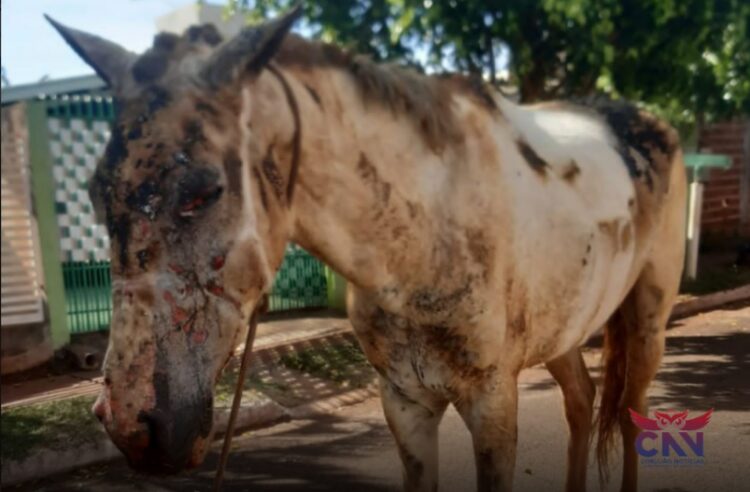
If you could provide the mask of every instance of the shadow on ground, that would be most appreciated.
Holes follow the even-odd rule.
[[[656,379],[661,387],[660,391],[650,390],[650,407],[655,408],[682,410],[705,410],[710,409],[732,411],[744,411],[750,408],[750,387],[747,383],[747,378],[750,373],[750,333],[742,332],[735,332],[714,336],[671,336],[667,338],[665,356]],[[550,377],[523,385],[523,391],[546,391],[557,387],[556,382]],[[589,364],[589,372],[601,391],[602,368],[598,361],[594,365]]]
[[[269,436],[257,437],[263,444],[262,449],[252,449],[253,434],[235,438],[227,466],[222,491],[260,490],[276,492],[297,491],[345,491],[384,492],[392,490],[381,483],[376,483],[377,478],[352,470],[351,460],[366,456],[392,441],[385,425],[357,423],[354,427],[350,422],[335,416],[326,416]],[[117,491],[211,491],[218,455],[218,449],[211,452],[206,461],[199,469],[173,477],[158,477],[139,475],[130,470],[123,460],[108,464],[82,469],[65,475],[6,489],[18,492],[22,491],[71,492],[108,490]],[[346,468],[333,464],[343,458],[350,465]],[[325,454],[325,464],[317,460]]]
[[[667,339],[666,359],[656,379],[663,385],[664,391],[652,396],[650,400],[652,406],[671,406],[676,409],[703,409],[712,408],[716,410],[743,411],[750,407],[750,391],[746,380],[750,372],[750,333],[736,332],[719,336],[671,337]]]

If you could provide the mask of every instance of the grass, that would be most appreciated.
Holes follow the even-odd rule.
[[[238,368],[226,369],[217,382],[215,393],[215,400],[218,405],[227,405],[231,404],[234,395],[238,374]],[[278,383],[273,381],[266,381],[253,374],[247,374],[244,383],[244,391],[249,391],[265,392],[268,390],[274,390],[278,392],[284,392],[289,390],[288,386],[282,383]]]
[[[11,460],[19,461],[30,455],[37,448],[46,448],[59,449],[75,447],[90,442],[96,442],[101,435],[101,427],[91,412],[91,407],[95,399],[92,395],[27,406],[16,407],[2,411],[0,426],[0,457],[2,461]]]
[[[339,383],[350,382],[355,374],[361,371],[368,363],[360,348],[354,344],[348,343],[342,343],[318,348],[308,349],[297,353],[285,355],[281,359],[281,363],[291,369],[303,372]]]

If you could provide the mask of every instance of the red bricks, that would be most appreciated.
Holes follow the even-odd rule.
[[[741,183],[744,175],[746,180],[748,175],[743,173],[743,165],[748,166],[747,160],[750,159],[750,155],[743,155],[748,151],[745,147],[745,139],[750,127],[750,121],[735,120],[735,121],[716,123],[704,128],[699,139],[699,147],[701,151],[728,155],[732,160],[732,167],[727,170],[713,170],[708,177],[704,191],[704,195],[702,219],[702,230],[706,232],[733,235],[750,230],[750,224],[741,224]],[[750,195],[744,198],[750,201]]]

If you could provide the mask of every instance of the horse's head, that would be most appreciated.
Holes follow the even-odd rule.
[[[105,153],[90,183],[90,194],[99,218],[106,223],[111,239],[113,310],[109,345],[104,365],[105,386],[94,408],[112,439],[137,469],[170,472],[202,462],[211,434],[214,384],[219,373],[244,334],[252,311],[272,282],[273,273],[281,262],[291,226],[287,193],[298,131],[294,103],[284,77],[267,66],[299,12],[295,11],[264,25],[248,28],[226,43],[212,26],[192,27],[182,36],[158,34],[151,49],[139,57],[108,41],[52,22],[73,49],[111,86],[119,112]]]

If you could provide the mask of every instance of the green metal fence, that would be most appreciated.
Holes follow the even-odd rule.
[[[111,295],[110,263],[106,261],[91,261],[87,262],[63,262],[63,272],[67,310],[67,323],[72,333],[84,333],[109,329],[112,308]],[[304,250],[295,246],[290,246],[277,276],[269,300],[269,311],[281,311],[304,308],[327,307],[327,286],[323,264]]]
[[[276,276],[273,288],[269,298],[269,311],[279,311],[315,307],[325,307],[327,303],[327,289],[326,278],[323,264],[299,246],[289,245],[282,265]]]
[[[63,262],[63,273],[67,314],[67,324],[72,333],[83,333],[109,329],[111,317],[111,290],[110,263],[106,261],[93,261],[89,262]]]

